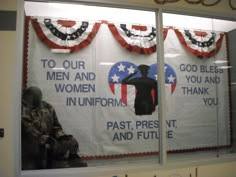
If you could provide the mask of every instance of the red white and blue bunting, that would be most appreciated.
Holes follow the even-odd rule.
[[[100,23],[98,23],[83,21],[82,22],[69,20],[48,19],[40,18],[33,18],[32,20],[32,24],[38,36],[46,45],[52,49],[56,50],[60,49],[69,52],[78,51],[87,46],[91,43],[96,34],[99,29],[100,25]]]
[[[102,23],[98,22],[79,21],[69,20],[53,19],[45,18],[32,18],[31,20],[34,28],[38,37],[53,51],[60,52],[65,52],[69,53],[80,50],[84,48],[90,44],[97,33]],[[156,28],[152,26],[147,26],[127,24],[116,24],[107,22],[108,27],[116,40],[126,49],[131,52],[135,52],[141,54],[145,54],[149,55],[156,52]],[[178,29],[172,27],[168,27],[163,29],[163,35],[164,41],[167,36],[168,30],[174,30],[181,44],[191,53],[195,55],[200,58],[208,58],[216,55],[220,48],[224,37],[224,33],[218,33],[206,31],[201,31]]]
[[[151,54],[155,52],[156,52],[156,28],[149,26],[132,25],[124,24],[117,24],[109,23],[108,26],[113,35],[116,39],[122,46],[123,47],[132,52],[136,52],[140,54]],[[168,30],[166,28],[164,31],[164,40],[165,38]]]
[[[222,44],[223,36],[224,38],[224,33],[219,33],[202,31],[186,30],[174,29],[175,32],[179,40],[184,47],[191,53],[195,55],[200,58],[208,58],[213,56],[216,55],[220,48]]]

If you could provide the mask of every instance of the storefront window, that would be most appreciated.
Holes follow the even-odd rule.
[[[157,25],[158,21],[156,11],[149,11],[95,6],[60,3],[53,3],[31,2],[25,1],[25,29],[22,95],[21,138],[21,146],[22,170],[30,170],[101,166],[108,165],[125,165],[129,163],[154,164],[159,164],[161,158],[166,160],[161,147],[166,147],[168,163],[182,158],[193,159],[201,157],[218,157],[224,154],[234,153],[235,149],[235,76],[235,34],[236,23],[229,21],[166,13],[162,13],[163,28]],[[166,137],[160,137],[160,125],[164,121],[166,126],[163,133]],[[164,60],[163,73],[159,67]],[[160,49],[158,44],[163,44],[164,50]],[[159,88],[164,88],[165,94]],[[160,103],[160,96],[164,101]],[[159,40],[158,36],[164,37]]]
[[[158,142],[159,136],[158,125],[157,65],[156,42],[156,29],[155,12],[135,10],[65,4],[25,2],[26,19],[24,73],[24,90],[22,108],[22,170],[76,167],[86,167],[115,164],[125,164],[131,162],[158,161]],[[27,146],[32,146],[33,152],[29,152]],[[39,103],[41,97],[44,102]]]
[[[166,78],[167,122],[173,122],[166,125],[172,136],[168,138],[167,148],[169,153],[169,159],[184,157],[192,157],[196,154],[196,158],[204,156],[219,156],[224,152],[232,152],[233,144],[232,138],[234,137],[233,126],[234,99],[231,94],[234,94],[232,83],[234,66],[233,61],[233,51],[231,45],[234,45],[231,39],[232,34],[236,26],[235,22],[207,18],[170,14],[164,14],[163,17],[164,26],[168,33],[167,37],[164,43],[165,48]]]

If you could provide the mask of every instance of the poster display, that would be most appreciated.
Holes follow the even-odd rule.
[[[73,136],[79,143],[80,156],[85,159],[95,158],[118,157],[132,154],[140,155],[158,152],[159,136],[158,105],[158,84],[164,84],[158,82],[156,43],[156,27],[132,24],[118,24],[102,21],[94,22],[32,17],[29,21],[27,28],[27,50],[25,80],[26,87],[35,86],[41,89],[44,100],[52,105],[64,132]],[[166,123],[167,129],[166,134],[168,151],[183,151],[221,147],[230,145],[230,107],[228,71],[223,68],[219,62],[228,62],[227,57],[226,33],[211,31],[202,31],[191,29],[178,29],[174,27],[166,27],[163,32],[164,36],[165,67],[166,109],[167,118]]]

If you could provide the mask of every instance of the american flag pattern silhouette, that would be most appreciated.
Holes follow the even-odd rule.
[[[115,63],[111,68],[108,75],[108,80],[110,88],[113,94],[115,94],[118,98],[122,100],[122,101],[125,105],[133,107],[136,91],[135,86],[131,85],[127,85],[122,83],[122,80],[135,72],[138,72],[131,78],[137,78],[141,76],[140,72],[137,65],[133,63],[126,61],[122,61]],[[176,86],[177,81],[177,77],[175,72],[173,68],[169,65],[165,63],[165,82],[166,86],[171,89],[168,89],[172,95],[174,91]],[[157,64],[151,64],[149,70],[148,77],[153,79],[158,80],[157,69]],[[154,95],[153,98],[154,100]]]

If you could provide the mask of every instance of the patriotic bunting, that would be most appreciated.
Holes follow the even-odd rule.
[[[32,24],[38,36],[52,51],[61,52],[68,52],[78,51],[90,44],[97,33],[100,27],[101,23],[96,22],[65,20],[41,18],[32,18]],[[145,54],[149,55],[156,52],[156,28],[150,26],[146,26],[126,24],[118,24],[108,23],[108,27],[115,38],[121,45],[123,47],[129,51],[134,52],[141,54]],[[164,41],[166,37],[169,29],[173,29],[175,32],[181,44],[190,52],[200,58],[208,58],[216,55],[219,50],[221,46],[224,35],[224,33],[218,33],[206,31],[202,31],[186,30],[177,29],[172,27],[173,28],[164,28],[163,31]]]
[[[151,54],[155,52],[156,52],[156,30],[154,27],[150,26],[129,25],[127,24],[117,24],[109,23],[108,26],[113,35],[116,39],[123,47],[132,52],[136,52],[142,54]],[[166,37],[168,29],[164,29],[164,38]]]
[[[38,36],[46,45],[52,49],[56,50],[60,49],[61,50],[66,50],[69,52],[77,51],[89,45],[92,41],[100,27],[100,23],[93,23],[85,21],[81,22],[68,20],[48,19],[40,18],[33,18],[32,20],[32,24]]]
[[[223,36],[224,38],[224,33],[220,33],[218,34],[214,32],[195,31],[191,30],[186,30],[174,29],[175,32],[179,40],[184,47],[190,52],[200,58],[204,58],[204,57],[208,58],[213,56],[216,55],[220,48],[222,44]]]

